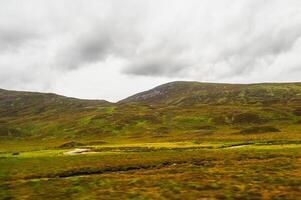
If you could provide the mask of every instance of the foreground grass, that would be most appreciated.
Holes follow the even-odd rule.
[[[36,152],[27,152],[16,156],[2,155],[0,159],[0,199],[137,199],[196,199],[200,198],[227,199],[296,199],[301,196],[301,144],[252,145],[235,148],[202,148],[196,149],[186,144],[187,148],[177,148],[179,144],[169,144],[167,149],[161,148],[157,151],[135,151],[103,152],[92,154],[69,156],[62,154],[63,150],[58,149]],[[162,147],[163,143],[151,145]],[[137,145],[126,145],[136,149]],[[141,144],[142,148],[149,145]]]

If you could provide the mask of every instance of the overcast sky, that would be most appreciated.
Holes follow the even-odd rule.
[[[58,93],[64,95],[82,98],[103,99],[115,101],[166,82],[178,80],[191,80],[211,82],[230,82],[239,83],[262,82],[282,82],[301,81],[301,0],[295,0],[46,0],[0,0],[0,88]]]

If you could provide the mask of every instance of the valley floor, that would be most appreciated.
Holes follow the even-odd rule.
[[[79,147],[30,150],[19,152],[8,151],[0,153],[0,199],[118,199],[297,199],[301,197],[301,141],[295,140],[294,141],[228,142],[203,143],[189,142],[169,142],[147,143],[88,145]],[[73,151],[77,149],[82,149],[82,151]]]

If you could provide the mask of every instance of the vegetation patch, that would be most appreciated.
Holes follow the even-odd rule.
[[[58,147],[60,148],[71,148],[78,147],[86,145],[85,144],[78,142],[70,141],[72,142],[68,142],[63,144]]]
[[[238,124],[250,124],[254,123],[256,124],[261,123],[265,122],[264,121],[258,114],[250,112],[245,112],[247,113],[242,113],[234,116],[233,119],[233,123]]]
[[[297,116],[301,116],[301,108],[296,108],[293,112],[293,114]]]
[[[4,125],[0,125],[0,138],[1,136],[4,137],[21,137],[26,135],[24,134],[19,130],[14,128],[12,128],[8,127]]]
[[[205,125],[197,127],[201,130],[213,130],[218,129],[214,126],[208,125]]]
[[[87,143],[87,145],[100,145],[107,144],[107,142],[102,140],[98,140],[96,141],[92,141]]]
[[[227,123],[227,119],[226,116],[220,116],[222,115],[218,116],[214,116],[212,119],[212,122],[217,125],[223,125]]]
[[[240,133],[247,134],[265,133],[272,132],[281,132],[280,130],[272,126],[254,126],[256,127],[251,127],[241,130]]]

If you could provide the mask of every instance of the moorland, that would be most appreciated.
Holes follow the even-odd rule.
[[[0,89],[0,199],[298,199],[301,195],[301,83],[224,84],[192,82],[171,82],[132,96],[115,103],[108,102],[104,100],[85,100],[61,96],[56,94],[14,91]]]

